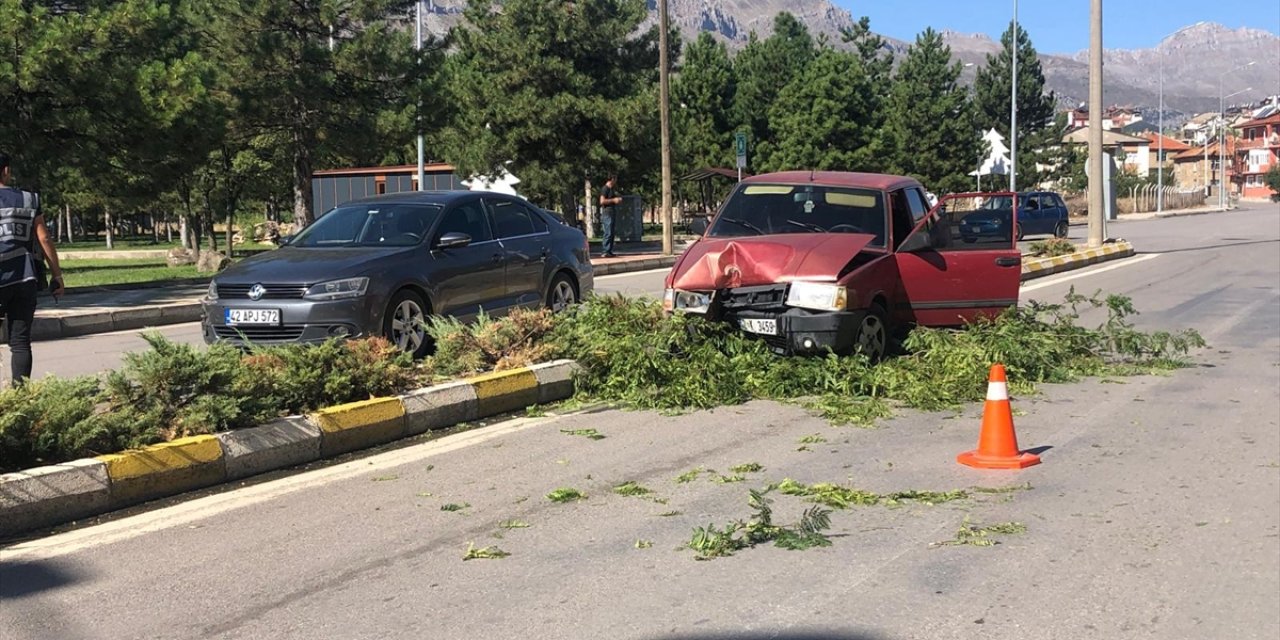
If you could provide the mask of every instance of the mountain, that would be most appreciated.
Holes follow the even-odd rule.
[[[1224,94],[1252,87],[1227,103],[1244,103],[1280,93],[1280,36],[1254,28],[1231,29],[1219,24],[1201,22],[1179,30],[1151,49],[1104,51],[1104,98],[1107,104],[1130,106],[1153,112],[1158,105],[1160,66],[1164,63],[1164,96],[1167,116],[1217,110],[1220,80]],[[736,48],[745,44],[751,32],[766,38],[777,13],[788,10],[808,26],[815,35],[824,34],[838,44],[841,30],[854,23],[853,15],[826,0],[669,0],[670,20],[690,40],[700,31],[710,31]],[[1055,91],[1063,105],[1074,105],[1088,100],[1088,51],[1071,54],[1051,54],[1039,52],[1049,88]],[[960,34],[937,26],[959,61],[975,65],[965,68],[962,79],[971,81],[977,68],[985,64],[985,55],[999,51],[1001,45],[984,34]],[[458,22],[467,0],[434,0],[425,22],[429,32],[443,33]],[[887,38],[889,46],[900,53],[908,43]],[[658,0],[647,0],[654,22]],[[1242,69],[1234,68],[1251,60],[1256,64]]]

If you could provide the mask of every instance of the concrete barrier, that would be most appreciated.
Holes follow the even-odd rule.
[[[110,482],[110,502],[113,509],[161,497],[173,495],[223,482],[226,476],[222,449],[217,438],[211,434],[178,439],[173,441],[121,453],[98,456],[97,460],[104,462]]]
[[[105,463],[95,459],[81,459],[66,463],[34,468],[19,472],[0,475],[0,536],[10,535],[102,513],[110,507],[110,485]]]
[[[321,454],[321,429],[299,416],[279,419],[257,427],[216,434],[224,454],[227,480],[231,481],[278,469],[290,467],[319,459]]]
[[[1116,242],[1097,248],[1081,250],[1071,254],[1049,258],[1031,259],[1023,262],[1021,280],[1027,280],[1081,268],[1103,262],[1129,257],[1135,254],[1135,250],[1132,244],[1128,242]]]

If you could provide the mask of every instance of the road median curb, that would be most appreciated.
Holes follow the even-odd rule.
[[[308,415],[281,418],[256,427],[182,439],[138,449],[0,475],[0,538],[62,524],[143,502],[368,448],[432,430],[572,397],[578,364],[571,360],[561,360],[420,388],[398,396],[354,402],[322,409]]]
[[[1021,280],[1025,281],[1054,274],[1073,270],[1100,263],[1129,257],[1135,254],[1135,250],[1132,244],[1126,240],[1105,245],[1101,247],[1082,250],[1068,255],[1028,260],[1023,262]]]

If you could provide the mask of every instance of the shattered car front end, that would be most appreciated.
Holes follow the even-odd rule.
[[[729,322],[747,333],[760,337],[776,352],[790,354],[815,354],[829,350],[845,354],[853,349],[864,311],[847,311],[849,293],[846,287],[830,283],[800,282],[737,287],[711,291],[690,291],[667,289],[664,304],[669,310],[701,314],[712,320]]]

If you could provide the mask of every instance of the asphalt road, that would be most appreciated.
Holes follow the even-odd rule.
[[[1194,355],[1198,366],[1164,375],[1047,386],[1039,397],[1015,399],[1020,444],[1041,451],[1044,464],[1019,472],[981,472],[957,465],[953,457],[976,443],[979,406],[955,414],[902,411],[876,429],[834,428],[795,407],[763,402],[680,416],[606,410],[509,422],[204,495],[194,500],[0,549],[0,638],[597,638],[874,639],[939,638],[1276,638],[1280,631],[1280,359],[1280,216],[1271,210],[1124,224],[1122,235],[1141,241],[1142,257],[1029,283],[1025,296],[1057,300],[1071,287],[1132,295],[1146,327],[1200,329],[1212,346]],[[932,506],[866,507],[833,513],[833,546],[800,552],[764,547],[701,563],[685,548],[694,527],[749,517],[746,490],[789,477],[805,483],[838,482],[878,492],[1028,484],[1032,488]],[[951,538],[967,517],[974,525],[1018,521],[1028,528],[989,547],[932,545]],[[676,482],[675,477],[698,466],[729,474],[729,466],[749,462],[764,465],[744,483]],[[794,522],[805,503],[776,495],[775,521]],[[462,561],[471,544],[501,547],[509,558]],[[665,502],[612,494],[610,488],[630,479]],[[561,486],[587,493],[586,501],[556,505],[543,496]],[[561,432],[593,427],[607,436],[598,442]],[[615,286],[644,288],[653,276],[640,275]],[[815,435],[826,441],[801,448],[800,439]],[[457,512],[440,510],[448,503],[471,505]],[[513,519],[529,528],[502,528]]]

